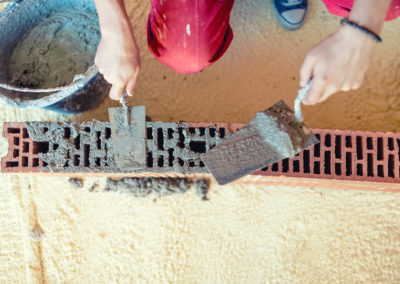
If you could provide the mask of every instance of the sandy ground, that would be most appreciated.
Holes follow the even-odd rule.
[[[329,283],[333,282],[400,283],[400,198],[398,194],[357,191],[329,190],[321,188],[237,185],[221,187],[213,185],[206,203],[191,191],[185,194],[156,199],[152,197],[136,199],[126,194],[103,192],[105,179],[86,178],[82,189],[73,189],[65,177],[0,175],[0,283],[83,283],[138,282],[215,283],[240,282],[244,283],[287,282]],[[300,31],[286,32],[274,21],[270,3],[262,0],[236,1],[232,17],[235,40],[225,56],[213,66],[198,75],[185,76],[174,73],[156,61],[146,49],[145,26],[149,6],[147,1],[130,1],[128,8],[142,52],[142,71],[132,104],[146,104],[149,116],[154,120],[175,121],[207,121],[248,122],[256,112],[282,99],[292,102],[298,87],[298,70],[307,51],[338,26],[338,18],[328,14],[320,1],[311,1],[307,22]],[[384,43],[377,46],[376,55],[364,86],[358,91],[337,95],[319,106],[305,109],[306,122],[310,127],[399,131],[400,37],[400,20],[387,24],[382,35]],[[107,99],[98,109],[76,117],[59,115],[43,110],[18,110],[0,104],[0,121],[51,120],[107,120],[107,107],[118,104]],[[3,139],[0,144],[0,156],[8,150]],[[98,182],[100,192],[91,192],[87,189]]]

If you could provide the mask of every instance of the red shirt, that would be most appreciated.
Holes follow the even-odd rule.
[[[334,14],[343,17],[348,17],[351,9],[353,5],[354,0],[322,0],[325,4],[328,10],[331,14]],[[394,20],[395,19],[400,16],[400,0],[393,0],[391,3],[389,10],[387,14],[386,21]],[[381,0],[376,0],[379,1]]]

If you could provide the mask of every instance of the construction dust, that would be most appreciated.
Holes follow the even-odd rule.
[[[43,19],[29,31],[24,36],[14,49],[11,56],[9,68],[10,84],[18,87],[35,88],[50,88],[68,85],[73,81],[75,75],[85,73],[92,64],[93,66],[98,43],[100,39],[100,34],[96,13],[88,8],[65,7]]]

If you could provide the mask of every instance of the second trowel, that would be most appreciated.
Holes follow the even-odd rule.
[[[120,100],[122,107],[112,108],[108,108],[111,127],[111,133],[115,163],[118,168],[122,170],[141,170],[146,168],[146,154],[145,131],[145,106],[128,107],[127,102],[127,95],[125,91]]]

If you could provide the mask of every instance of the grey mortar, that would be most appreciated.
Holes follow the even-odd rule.
[[[69,180],[68,180],[71,185],[75,188],[82,188],[83,186],[83,180],[79,178],[69,178]]]
[[[115,166],[112,144],[110,122],[92,121],[94,122],[72,123],[38,122],[25,122],[30,139],[42,145],[47,145],[48,150],[37,153],[46,164],[39,169],[46,172],[103,173],[129,173],[133,171],[122,171]],[[146,135],[147,167],[144,171],[148,172],[165,173],[172,172],[185,174],[196,173],[207,173],[207,170],[200,160],[200,154],[209,150],[221,141],[221,135],[216,126],[201,128],[195,128],[186,123],[146,122]]]
[[[151,193],[152,193],[158,197],[162,197],[167,196],[173,194],[182,194],[189,190],[193,183],[190,179],[182,178],[136,178],[126,177],[118,180],[108,179],[106,184],[105,191],[117,191],[121,193],[125,193],[130,194],[136,197],[145,197]]]

